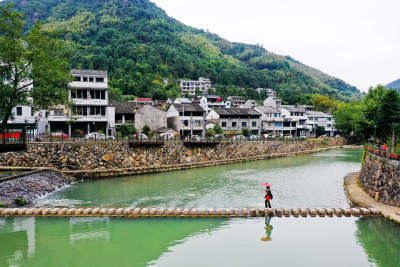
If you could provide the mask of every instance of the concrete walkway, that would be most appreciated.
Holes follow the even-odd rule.
[[[377,210],[381,212],[384,217],[396,223],[400,224],[400,208],[391,206],[380,202],[377,202],[366,193],[361,186],[359,178],[359,172],[355,173],[352,173],[345,177],[344,182],[345,190],[348,198],[352,206],[357,207],[368,208],[372,208]]]

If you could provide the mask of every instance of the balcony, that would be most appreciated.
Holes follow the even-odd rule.
[[[133,120],[125,120],[124,124],[122,120],[116,120],[116,125],[123,125],[121,124],[128,125],[134,125],[135,123],[135,121]]]

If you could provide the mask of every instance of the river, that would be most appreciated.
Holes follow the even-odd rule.
[[[400,228],[380,218],[251,218],[199,218],[132,219],[116,218],[81,218],[0,218],[0,266],[231,266],[363,266],[378,266],[382,267],[397,266],[400,261]],[[271,182],[274,195],[272,207],[348,207],[343,188],[343,177],[348,173],[360,169],[361,150],[343,149],[309,155],[166,173],[82,182],[56,192],[40,200],[40,205],[55,206],[104,206],[213,207],[263,207],[263,188],[260,183],[266,181]]]

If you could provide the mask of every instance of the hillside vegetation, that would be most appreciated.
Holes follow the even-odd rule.
[[[25,13],[26,29],[31,28],[35,22],[40,20],[44,30],[63,40],[70,50],[70,67],[108,70],[110,75],[110,84],[115,95],[124,94],[152,97],[160,99],[178,95],[179,90],[176,85],[169,85],[166,89],[162,82],[163,76],[171,79],[184,78],[196,79],[200,77],[209,77],[217,88],[217,93],[223,96],[232,95],[242,95],[253,98],[261,98],[252,88],[262,87],[275,89],[286,103],[310,103],[312,94],[316,93],[342,100],[354,99],[360,97],[360,92],[343,81],[325,74],[318,70],[309,67],[287,56],[282,56],[269,52],[260,46],[229,42],[215,34],[187,26],[168,16],[164,11],[148,0],[6,0],[2,4],[14,2],[17,10]]]

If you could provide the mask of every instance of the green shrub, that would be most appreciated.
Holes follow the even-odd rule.
[[[0,204],[0,208],[5,208],[6,207],[1,201]]]
[[[28,201],[23,198],[19,197],[20,198],[16,198],[14,201],[17,206],[24,206],[30,203],[28,202],[30,201]]]

